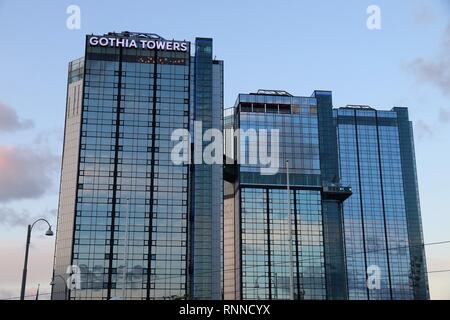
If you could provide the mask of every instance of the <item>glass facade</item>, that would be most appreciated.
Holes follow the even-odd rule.
[[[69,197],[61,196],[56,251],[65,251],[64,256],[71,258],[63,260],[56,253],[55,264],[55,273],[66,277],[67,265],[76,265],[80,269],[81,289],[70,291],[70,299],[165,299],[186,298],[190,296],[189,287],[190,248],[189,218],[193,209],[190,202],[191,170],[190,164],[176,165],[171,161],[171,152],[176,142],[171,140],[172,132],[177,129],[189,129],[192,113],[190,86],[193,78],[190,51],[151,50],[139,48],[100,46],[91,45],[89,35],[86,40],[86,51],[82,73],[75,75],[80,83],[80,123],[73,136],[79,135],[79,140],[68,141],[68,118],[66,122],[65,148],[78,149],[69,155],[65,152],[63,161],[77,162],[74,178],[67,175],[63,164],[61,191],[70,188],[77,190]],[[152,35],[122,33],[106,35],[122,39],[148,40]],[[53,299],[69,298],[60,294],[64,287],[54,286]],[[67,214],[71,219],[62,220],[62,208],[75,201],[74,206],[67,208]],[[209,78],[200,86],[205,86],[205,92],[211,92],[213,79]],[[221,111],[223,106],[220,102],[215,105],[210,103],[209,107]],[[62,247],[62,236],[66,237],[71,246]],[[73,235],[62,234],[62,230],[72,227]],[[72,71],[69,75],[69,88],[73,77]],[[209,259],[203,264],[212,264]],[[220,247],[220,239],[215,246]]]
[[[239,162],[225,167],[225,181],[224,241],[225,265],[233,268],[231,272],[225,269],[225,298],[236,299],[290,299],[290,265],[287,187],[285,161],[290,160],[290,204],[293,215],[291,231],[294,235],[292,251],[295,268],[294,292],[297,299],[405,300],[410,299],[428,299],[428,289],[411,126],[406,108],[395,108],[390,111],[378,111],[369,107],[357,106],[333,109],[331,91],[315,91],[311,98],[294,97],[285,92],[262,90],[254,94],[240,94],[234,108],[225,110],[225,127],[241,130],[233,143],[226,143],[227,158],[230,151]],[[258,155],[247,132],[251,130],[278,129],[280,133],[280,172],[271,176],[261,175],[259,163],[249,164],[249,158]]]
[[[287,191],[282,189],[244,188],[240,190],[242,195],[242,277],[243,299],[280,299],[284,300],[289,299],[290,258],[289,251],[287,207]],[[320,191],[308,190],[292,190],[291,195],[291,208],[293,216],[291,227],[294,245],[292,254],[294,262],[294,295],[300,299],[326,299],[322,225],[321,200]]]
[[[332,194],[328,194],[324,192],[322,199],[323,232],[324,236],[324,246],[327,292],[327,299],[338,300],[346,299],[348,295],[347,290],[347,283],[345,261],[345,251],[343,229],[343,213],[342,202],[348,194],[342,198]],[[322,185],[333,190],[336,185],[342,185],[339,170],[337,138],[333,118],[332,93],[328,91],[314,91],[313,96],[317,98],[318,112],[319,142],[321,170],[321,177]]]
[[[410,281],[413,287],[415,299],[425,300],[430,298],[429,293],[426,258],[423,244],[424,242],[420,207],[419,192],[415,159],[415,155],[412,123],[409,119],[408,110],[407,108],[394,107],[393,110],[397,115],[400,153],[403,181],[403,186],[405,201],[406,214],[408,233],[409,250],[411,260]]]
[[[240,170],[249,183],[258,183],[260,178],[259,174],[261,166],[259,162],[252,164],[249,157],[258,158],[258,156],[250,146],[251,141],[246,133],[250,130],[267,130],[270,134],[270,130],[279,130],[279,162],[280,166],[279,175],[270,178],[272,184],[279,184],[285,177],[285,161],[290,160],[290,171],[301,179],[306,179],[308,175],[314,177],[320,174],[317,107],[315,98],[287,97],[281,97],[266,95],[240,95],[239,97],[239,129],[241,130],[239,147],[240,163]]]
[[[225,272],[225,283],[230,289],[225,291],[225,298],[246,299],[290,299],[290,258],[292,254],[293,270],[294,295],[296,299],[327,299],[321,190],[321,173],[317,98],[295,97],[285,94],[281,95],[259,94],[239,95],[233,114],[227,111],[226,126],[240,130],[237,139],[235,158],[240,160],[233,184],[235,188],[228,186],[225,194],[226,202],[234,198],[235,204],[227,204],[224,214],[226,234],[224,249],[227,253],[233,247],[240,251],[239,257],[229,256],[235,262],[228,264],[235,266],[234,272]],[[260,175],[262,165],[258,162],[253,164],[249,158],[258,158],[257,150],[251,147],[252,139],[249,131],[268,130],[269,137],[272,129],[279,131],[279,172],[273,175]],[[286,160],[289,160],[289,166],[291,219],[292,253],[289,252],[288,201],[286,183]]]
[[[223,112],[223,62],[213,59],[213,40],[208,38],[197,38],[191,51],[189,42],[187,51],[92,44],[87,35],[85,57],[69,64],[63,159],[54,270],[54,277],[69,277],[68,266],[77,265],[81,281],[81,289],[65,291],[63,281],[55,281],[52,299],[263,299],[290,299],[290,259],[293,258],[293,290],[295,299],[335,299],[374,300],[429,299],[411,121],[406,108],[378,111],[366,106],[350,106],[333,110],[331,91],[315,91],[311,97],[295,97],[284,91],[261,90],[256,93],[239,95],[234,107]],[[173,130],[190,129],[190,149],[194,158],[212,142],[204,137],[210,128],[223,132],[223,127],[240,131],[225,143],[227,165],[199,163],[173,164],[171,157],[172,149],[180,141],[172,141]],[[260,133],[267,132],[267,156],[273,155],[271,130],[279,135],[277,166],[275,174],[263,175],[261,169],[271,166],[261,162]],[[165,40],[153,34],[125,33],[104,36],[137,41],[153,39]],[[373,270],[378,272],[379,286],[373,288],[367,284]],[[292,215],[291,224],[287,223],[289,208]],[[289,160],[289,189],[286,163]]]
[[[219,164],[196,164],[192,167],[192,199],[193,209],[191,213],[191,244],[192,248],[191,255],[191,274],[190,283],[191,299],[222,299],[222,237],[223,187],[223,166]],[[194,77],[192,77],[193,110],[192,119],[197,122],[201,121],[201,130],[192,124],[191,129],[194,141],[202,140],[201,149],[195,149],[202,153],[211,142],[202,138],[209,129],[216,129],[222,132],[223,122],[223,61],[212,61],[213,47],[212,39],[198,38],[196,42],[195,53],[195,59],[192,63]]]
[[[353,186],[353,195],[344,204],[344,225],[349,299],[393,300],[421,298],[414,294],[414,287],[411,264],[411,251],[408,227],[408,216],[414,213],[407,211],[405,206],[404,171],[402,167],[401,146],[402,140],[399,134],[399,122],[396,111],[379,111],[366,107],[349,107],[335,110],[335,115],[339,149],[339,159],[342,182]],[[379,271],[380,287],[367,287],[367,277],[374,268]]]

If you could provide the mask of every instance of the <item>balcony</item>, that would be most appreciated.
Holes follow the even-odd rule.
[[[351,187],[347,186],[343,186],[335,184],[332,184],[328,185],[324,185],[322,191],[324,200],[337,200],[341,202],[343,202],[347,199],[353,194],[352,189]]]

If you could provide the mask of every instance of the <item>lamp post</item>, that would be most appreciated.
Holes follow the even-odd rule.
[[[50,284],[52,288],[52,294],[53,292],[53,286],[54,288],[56,278],[60,278],[63,281],[64,285],[64,299],[66,300],[68,299],[67,290],[67,284],[66,280],[63,276],[59,275],[54,275],[52,281],[51,280]]]
[[[53,231],[51,230],[51,226],[49,222],[45,219],[37,219],[32,225],[28,225],[27,238],[26,243],[25,256],[23,272],[22,278],[21,291],[20,300],[24,300],[25,296],[26,281],[27,275],[27,269],[29,250],[31,235],[32,230],[36,223],[40,222],[41,221],[45,222],[48,224],[49,228],[45,233],[46,236],[53,236]]]

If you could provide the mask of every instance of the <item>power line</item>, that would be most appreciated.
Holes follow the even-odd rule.
[[[18,296],[14,297],[2,298],[0,300],[15,300],[20,299],[20,296]],[[43,296],[47,296],[52,294],[50,293],[39,293],[39,297]],[[27,298],[32,297],[36,297],[36,294],[29,294],[31,295],[26,295],[23,297]]]
[[[450,272],[450,269],[446,269],[442,270],[437,270],[426,272],[424,273],[426,274],[445,273]],[[268,288],[268,285],[265,287],[258,288],[254,287],[246,287],[245,290],[248,291],[256,291],[259,289],[263,289]],[[407,276],[411,275],[409,273],[405,273],[403,274],[396,274],[392,275],[391,273],[391,278],[394,277]],[[390,279],[389,276],[385,276],[380,278],[382,280],[388,280]],[[224,294],[236,293],[236,291],[224,291]],[[366,279],[364,279],[364,282],[366,282]]]
[[[426,272],[426,274],[445,273],[446,273],[450,272],[450,269],[445,269],[441,270],[435,270]],[[4,298],[0,299],[1,300],[15,300],[20,298],[20,296],[15,296],[17,297],[12,297]],[[40,293],[39,296],[47,296],[52,294],[53,293]],[[395,274],[393,275],[390,276],[396,277],[405,275],[407,274]],[[26,295],[25,298],[32,297],[36,297],[36,294],[31,294],[33,295]],[[247,288],[244,290],[257,290],[261,288],[259,288]],[[235,293],[235,291],[226,291],[223,293]],[[65,292],[54,292],[53,294],[60,294]],[[127,290],[134,290],[132,289],[128,289],[127,287]]]
[[[450,272],[450,269],[446,270],[438,270],[427,272],[428,274],[439,273],[443,273]]]
[[[384,251],[391,250],[395,251],[396,250],[406,249],[415,247],[430,246],[435,245],[450,244],[450,240],[446,241],[434,242],[410,246],[408,245],[396,247],[386,248],[356,252],[345,254],[343,255],[346,257],[354,255],[361,255],[365,253],[372,253]],[[256,268],[263,266],[264,265],[248,265],[241,268],[236,268],[224,269],[217,271],[205,271],[197,273],[197,275],[206,275],[214,273],[227,272],[239,270],[239,269]],[[298,261],[299,263],[319,259],[323,260],[324,256],[317,257],[301,258]],[[166,280],[176,278],[183,275],[172,275],[174,276],[162,277],[155,276],[154,280]],[[282,266],[289,263],[287,260],[282,262],[276,263],[271,264],[271,266]],[[342,257],[341,253],[335,255],[326,256],[330,258],[333,257]],[[287,254],[284,258],[288,258]],[[131,281],[127,283],[132,283]]]
[[[426,246],[439,245],[446,244],[450,244],[450,240],[444,241],[427,243],[411,246],[408,245],[404,246],[388,248],[388,249],[385,248],[365,251],[367,253],[373,253],[382,251],[393,250],[393,251],[403,249]],[[235,268],[225,269],[214,271],[205,271],[197,273],[197,275],[209,275],[214,273],[229,272],[233,272],[237,270],[240,270],[253,268],[264,267],[264,265],[247,265],[240,268],[241,267]],[[154,281],[168,280],[181,277],[184,275],[172,275],[163,277],[155,276],[153,278]],[[319,259],[323,260],[325,258],[322,256],[318,257],[312,257],[299,259],[299,263],[311,261]],[[282,262],[270,264],[274,267],[286,265],[289,261],[282,261]],[[364,251],[359,252],[355,252],[343,255],[346,257],[354,255],[360,255],[364,254]],[[329,255],[328,258],[335,257],[342,257],[341,253],[336,255]],[[133,281],[128,281],[126,282],[133,285]],[[142,283],[137,281],[135,283]],[[287,255],[284,257],[287,258]]]
[[[450,269],[445,269],[441,270],[435,270],[426,272],[426,274],[445,273],[446,273],[450,272]],[[13,300],[18,299],[21,297],[19,296],[15,296],[17,297],[12,297],[4,298],[0,299],[1,300]],[[52,294],[53,293],[46,292],[48,293],[40,293],[39,296],[47,296]],[[391,277],[396,277],[405,275],[407,274],[393,274],[395,275],[391,275]],[[36,294],[29,294],[31,295],[26,295],[25,298],[32,297],[36,297]],[[258,288],[246,288],[246,290],[256,290],[260,288]],[[59,294],[66,293],[62,291],[60,292],[54,292],[53,294]],[[223,293],[236,293],[233,291],[227,291]],[[129,290],[134,290],[132,289],[126,289]]]
[[[444,241],[425,243],[421,244],[412,246],[408,245],[398,247],[384,248],[380,249],[357,252],[350,253],[348,254],[344,254],[345,257],[367,253],[373,253],[382,251],[393,250],[397,250],[410,248],[417,247],[437,245],[450,244],[450,240],[446,240],[448,241]],[[242,269],[263,267],[265,266],[259,265],[247,265],[240,268],[223,269],[219,271],[206,271],[198,273],[198,275],[205,275],[215,273],[222,273],[234,271]],[[175,278],[181,277],[184,275],[172,275],[174,276],[163,277],[159,277],[155,276],[154,280],[169,280]],[[300,259],[295,263],[321,259],[321,260],[325,257],[322,256],[318,257],[311,257],[300,260]],[[450,272],[450,269],[443,269],[445,270],[428,271],[423,273],[427,274],[442,273]],[[284,261],[279,263],[271,264],[273,266],[283,266],[290,262],[288,261]],[[16,299],[21,297],[13,297],[7,298],[1,300],[11,300]],[[327,257],[342,257],[342,254],[336,255],[331,255]],[[49,295],[52,293],[43,293],[39,296]],[[401,273],[397,275],[391,275],[391,277],[402,276]],[[127,283],[132,284],[134,281],[127,281]],[[28,297],[32,297],[36,295],[25,296]],[[55,294],[63,293],[61,292],[56,292]],[[140,282],[134,282],[135,283],[142,283]],[[131,288],[126,290],[132,290]]]
[[[445,269],[441,270],[435,270],[426,272],[426,274],[445,273],[446,273],[450,272],[450,269]],[[20,296],[15,296],[17,297],[12,297],[0,299],[1,300],[15,300],[20,298]],[[408,274],[393,274],[395,275],[391,275],[391,277],[397,277],[406,275],[410,275]],[[248,286],[245,290],[247,291],[252,290],[258,290],[261,288],[248,288]],[[47,296],[52,294],[53,293],[42,293],[38,295],[41,296]],[[227,294],[232,293],[236,293],[236,291],[225,291],[222,293]],[[37,295],[35,294],[31,294],[33,295],[28,295],[24,297],[26,298],[30,297],[34,297]],[[53,294],[59,294],[64,293],[66,292],[54,292]],[[134,290],[132,289],[128,289],[127,287],[127,290]],[[381,278],[384,279],[388,279],[386,278]]]

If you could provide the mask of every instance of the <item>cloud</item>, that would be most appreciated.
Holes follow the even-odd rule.
[[[4,103],[0,102],[0,132],[11,132],[29,128],[33,126],[33,122],[30,120],[21,120],[15,110],[4,104]]]
[[[57,127],[49,129],[43,130],[35,134],[31,142],[36,148],[48,148],[50,145],[54,151],[57,148],[61,150],[62,149],[62,145],[64,134],[64,127]]]
[[[440,90],[445,95],[450,96],[450,22],[444,33],[438,54],[432,59],[421,57],[416,59],[408,64],[407,68],[421,81],[434,86]]]
[[[440,122],[445,124],[450,123],[450,108],[441,108],[439,114],[439,120]]]
[[[56,217],[57,213],[56,209],[45,212],[39,215],[34,215],[30,214],[26,209],[19,211],[13,208],[5,207],[0,207],[0,226],[4,226],[12,228],[13,227],[27,226],[36,220],[40,218],[44,218],[50,221]],[[44,225],[45,229],[47,227]]]
[[[439,136],[438,131],[449,124],[450,124],[450,108],[440,108],[438,116],[432,123],[426,122],[423,120],[419,120],[415,123],[414,127],[417,134],[418,140],[430,139],[436,136]]]
[[[415,23],[419,25],[427,25],[435,21],[436,18],[434,10],[429,6],[424,4],[417,8],[415,12],[414,19]]]
[[[418,120],[415,125],[415,129],[417,133],[418,139],[421,140],[428,138],[432,138],[434,136],[434,132],[432,126],[422,120]]]
[[[55,175],[59,166],[59,158],[48,152],[44,151],[30,149],[11,146],[0,146],[0,202],[8,202],[14,200],[37,198],[45,194],[47,190],[53,186]]]
[[[15,209],[11,208],[0,208],[0,225],[11,227],[21,226],[25,226],[29,224],[30,224],[32,218],[31,218],[29,213],[28,212],[24,210],[21,212],[17,212]]]

